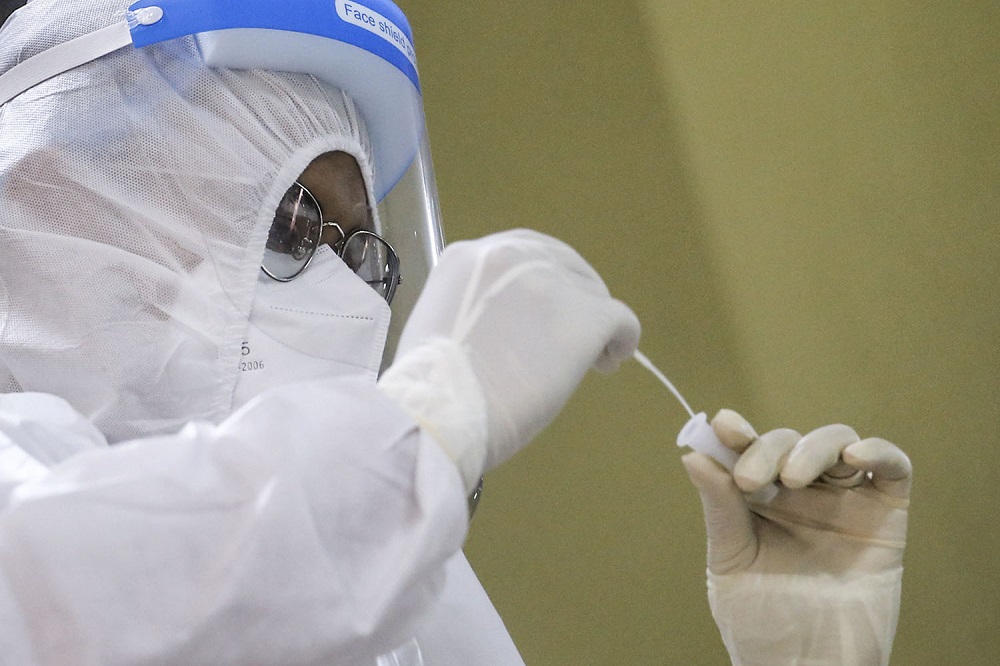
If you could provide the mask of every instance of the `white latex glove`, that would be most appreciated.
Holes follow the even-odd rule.
[[[898,617],[912,465],[900,448],[880,438],[861,439],[848,425],[828,425],[803,436],[790,429],[774,430],[758,437],[751,425],[735,412],[723,410],[711,421],[715,433],[726,446],[742,454],[731,475],[711,458],[697,452],[683,456],[684,465],[702,500],[708,537],[708,589],[712,612],[734,664],[887,664]],[[752,493],[779,479],[777,494],[769,501],[749,499],[744,493]]]
[[[470,491],[481,473],[507,460],[552,421],[591,367],[610,373],[638,347],[639,322],[629,307],[612,298],[597,272],[569,246],[553,238],[534,232],[518,229],[448,246],[431,274],[401,336],[395,361],[379,381],[380,386],[400,403],[443,446],[458,466]]]

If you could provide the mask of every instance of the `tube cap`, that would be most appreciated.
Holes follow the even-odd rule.
[[[712,457],[729,471],[732,472],[740,456],[735,452],[723,445],[708,422],[707,415],[703,412],[693,416],[685,425],[678,434],[677,443],[679,447],[686,447]],[[754,492],[747,495],[747,499],[752,503],[759,504],[767,504],[775,498],[779,491],[776,484],[771,483]]]
[[[687,422],[678,435],[677,442],[678,447],[687,447],[710,456],[731,472],[739,458],[738,454],[724,446],[715,434],[711,426],[708,422],[706,413],[702,412],[695,415]]]

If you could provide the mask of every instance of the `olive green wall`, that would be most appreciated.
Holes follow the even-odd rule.
[[[893,661],[898,664],[1000,664],[998,591],[1000,532],[990,519],[1000,508],[995,469],[1000,288],[1000,114],[1000,24],[996,0],[943,3],[912,0],[765,3],[703,2],[401,2],[415,31],[447,235],[451,241],[520,225],[552,233],[578,247],[644,322],[643,350],[664,368],[698,409],[737,408],[763,429],[787,425],[804,430],[835,420],[895,440],[912,455],[917,474],[902,616]],[[680,467],[672,441],[685,416],[664,390],[631,362],[613,377],[591,375],[561,417],[535,444],[489,478],[466,550],[529,664],[726,664],[704,597],[703,532],[697,500]]]

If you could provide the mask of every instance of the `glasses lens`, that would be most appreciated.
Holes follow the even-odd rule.
[[[399,280],[399,260],[392,248],[383,239],[371,232],[360,230],[353,233],[347,238],[343,249],[342,258],[347,265],[390,303]]]
[[[286,192],[278,206],[269,233],[262,264],[263,269],[272,277],[281,280],[288,280],[296,276],[307,264],[316,248],[320,233],[322,221],[319,207],[312,195],[300,185],[296,183]]]

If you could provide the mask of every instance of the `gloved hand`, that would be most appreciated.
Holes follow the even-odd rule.
[[[843,425],[824,426],[804,436],[790,429],[774,430],[758,437],[751,425],[735,412],[723,410],[711,421],[714,432],[725,445],[742,454],[731,475],[711,458],[697,452],[684,455],[683,463],[702,500],[708,537],[708,584],[711,609],[734,664],[887,664],[898,617],[912,465],[905,453],[885,439],[861,439],[853,429]],[[780,480],[777,493],[770,499],[750,495],[776,480]]]
[[[553,238],[535,232],[516,230],[449,245],[431,274],[402,333],[395,361],[378,383],[441,443],[460,469],[469,490],[481,474],[508,459],[553,420],[590,367],[610,373],[638,347],[639,321],[627,306],[611,297],[599,275],[572,248]]]

